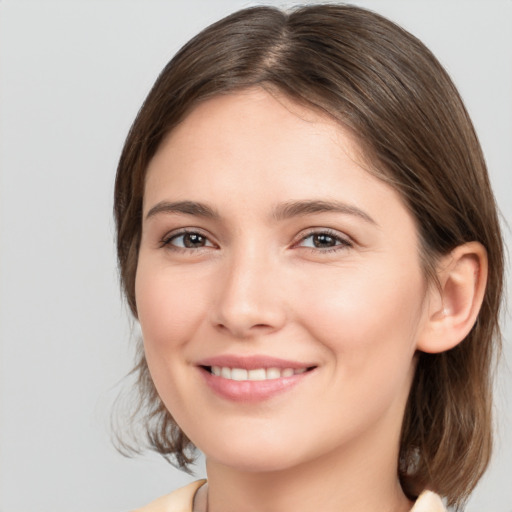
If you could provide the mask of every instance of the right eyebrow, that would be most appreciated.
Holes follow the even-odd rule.
[[[161,213],[174,213],[192,215],[212,219],[219,219],[220,217],[219,213],[214,209],[206,204],[192,201],[179,201],[175,202],[161,201],[152,207],[148,212],[145,218],[148,219],[151,217]]]

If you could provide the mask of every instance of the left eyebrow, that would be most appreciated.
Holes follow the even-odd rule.
[[[288,219],[292,217],[328,212],[332,212],[355,216],[360,218],[365,221],[375,225],[378,225],[374,219],[368,214],[355,206],[337,201],[313,200],[295,201],[287,202],[277,205],[273,211],[273,218],[278,221]]]

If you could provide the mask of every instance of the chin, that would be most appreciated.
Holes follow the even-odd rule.
[[[200,450],[205,454],[206,460],[216,463],[240,472],[253,473],[263,473],[276,472],[288,469],[300,463],[300,457],[295,449],[285,446],[282,443],[277,447],[257,439],[245,446],[240,443],[229,443],[233,440],[227,440],[226,443],[216,447],[209,447]]]

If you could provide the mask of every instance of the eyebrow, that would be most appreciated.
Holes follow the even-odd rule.
[[[273,212],[273,217],[277,220],[282,220],[298,216],[320,213],[329,212],[339,213],[356,216],[369,223],[377,225],[374,219],[368,214],[355,206],[347,204],[343,202],[336,201],[314,200],[308,200],[304,201],[293,201],[284,203],[276,206]]]
[[[146,219],[147,219],[160,213],[178,213],[192,215],[212,219],[219,219],[220,217],[219,213],[211,207],[203,203],[191,201],[179,201],[175,202],[161,201],[151,208],[146,215]]]
[[[315,200],[302,200],[300,201],[292,201],[279,204],[273,209],[272,216],[276,221],[286,220],[293,217],[309,215],[319,213],[331,212],[352,215],[372,224],[377,225],[374,219],[364,211],[352,205],[337,201]],[[161,213],[174,213],[191,215],[216,220],[221,218],[220,214],[213,208],[207,204],[193,201],[179,201],[175,202],[161,201],[151,208],[147,214],[146,219]]]

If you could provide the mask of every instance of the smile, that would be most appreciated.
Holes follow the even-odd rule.
[[[307,371],[307,368],[300,368],[296,369],[292,368],[257,368],[253,369],[233,368],[222,366],[211,366],[209,369],[210,373],[216,376],[235,381],[261,381],[278,379],[295,375],[301,374]]]
[[[262,355],[245,356],[229,355],[222,355],[201,360],[195,363],[207,387],[216,395],[225,400],[241,403],[252,403],[266,401],[293,389],[306,379],[312,378],[318,368],[318,364],[288,360]]]

